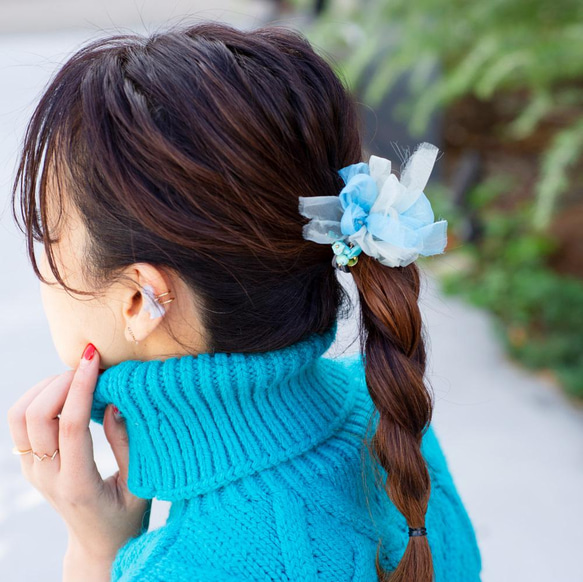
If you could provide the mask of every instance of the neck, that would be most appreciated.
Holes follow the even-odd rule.
[[[312,335],[283,349],[259,353],[204,353],[196,356],[188,355],[164,360],[126,361],[104,371],[96,386],[91,419],[102,424],[105,407],[110,402],[118,407],[125,418],[130,444],[128,487],[138,497],[171,500],[183,499],[206,493],[221,486],[284,462],[309,450],[333,434],[346,419],[352,406],[352,399],[347,397],[344,377],[336,371],[329,359],[321,357],[333,342],[337,329],[337,322],[328,332]]]

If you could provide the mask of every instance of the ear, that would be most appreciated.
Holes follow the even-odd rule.
[[[123,298],[123,316],[125,320],[125,335],[128,342],[133,342],[134,338],[139,342],[147,338],[157,327],[166,315],[171,306],[175,296],[171,287],[170,278],[162,271],[149,263],[135,263],[128,268],[125,274],[134,282],[128,286]],[[133,336],[129,331],[128,326],[132,328]]]

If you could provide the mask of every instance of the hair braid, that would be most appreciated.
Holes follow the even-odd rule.
[[[379,417],[377,428],[369,446],[373,455],[387,472],[385,488],[391,500],[406,519],[409,527],[424,527],[431,486],[428,469],[420,449],[423,432],[430,424],[433,406],[432,398],[424,383],[426,356],[419,305],[420,275],[418,267],[413,263],[405,267],[389,268],[369,257],[363,257],[351,268],[360,299],[366,382]],[[375,563],[380,581],[403,582],[431,582],[433,578],[433,565],[430,547],[426,536],[412,536],[409,540],[404,554],[395,571],[390,574],[381,569],[378,550]]]

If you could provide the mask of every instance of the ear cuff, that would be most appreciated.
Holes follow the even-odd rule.
[[[160,298],[164,296],[168,295],[172,292],[168,291],[166,292],[155,296],[156,300],[162,305],[170,302],[174,300],[176,298],[172,297],[167,300],[163,301],[159,301]]]

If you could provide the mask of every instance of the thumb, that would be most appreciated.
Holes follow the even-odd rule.
[[[122,416],[117,418],[113,411],[118,409],[113,405],[109,404],[105,412],[103,426],[105,434],[114,454],[119,470],[119,478],[127,488],[128,471],[129,465],[129,440],[125,421]]]

